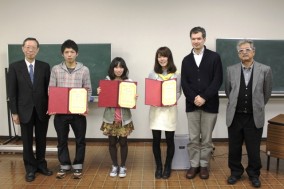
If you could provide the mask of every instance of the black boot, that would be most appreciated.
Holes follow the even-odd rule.
[[[162,160],[159,152],[158,155],[156,153],[155,159],[156,165],[155,178],[158,179],[162,178],[163,176],[163,167]]]
[[[170,177],[171,173],[171,167],[172,161],[174,154],[175,150],[174,137],[174,133],[176,132],[172,131],[165,131],[167,147],[167,153],[164,169],[163,175],[163,179],[168,179]]]
[[[168,179],[170,177],[171,173],[171,167],[172,161],[172,157],[167,155],[165,164],[164,168],[163,177],[162,175],[163,179]]]
[[[162,165],[161,156],[160,142],[161,138],[161,131],[156,130],[152,130],[153,135],[153,139],[152,148],[155,160],[156,165],[155,178],[157,179],[161,179],[163,175]]]
[[[169,165],[165,165],[163,175],[162,174],[163,179],[168,179],[170,177],[171,173],[171,166]]]
[[[161,179],[163,175],[162,165],[156,167],[155,176],[156,179]]]
[[[155,176],[156,179],[161,179],[162,177],[163,172],[162,167],[162,163],[160,153],[156,153],[155,156],[156,167]]]
[[[156,165],[155,178],[157,179],[161,179],[162,177],[162,170],[163,172],[162,167],[161,155],[159,151],[157,152],[154,153],[154,154]]]

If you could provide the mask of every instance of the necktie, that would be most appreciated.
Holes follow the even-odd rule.
[[[32,84],[34,80],[34,78],[33,66],[31,63],[29,66],[29,73],[31,80]]]

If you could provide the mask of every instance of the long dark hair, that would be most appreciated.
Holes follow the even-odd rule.
[[[168,58],[167,70],[167,73],[175,73],[177,69],[174,63],[172,54],[171,50],[167,47],[160,47],[157,51],[155,57],[155,61],[154,70],[155,72],[160,74],[163,73],[162,67],[159,63],[158,60],[158,56],[160,56],[158,55],[163,56]]]
[[[113,59],[109,67],[108,74],[111,80],[113,80],[117,77],[116,76],[114,72],[114,68],[118,66],[122,67],[124,70],[122,76],[121,74],[121,79],[124,80],[128,79],[128,74],[129,72],[125,62],[123,58],[119,57],[117,57]]]

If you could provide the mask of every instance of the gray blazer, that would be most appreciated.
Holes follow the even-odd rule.
[[[272,72],[270,67],[255,61],[253,67],[253,77],[252,92],[252,96],[253,116],[255,124],[257,128],[261,128],[264,126],[265,114],[265,105],[268,101],[271,95],[272,89]],[[238,98],[240,86],[241,74],[241,63],[240,63],[227,67],[227,76],[225,84],[225,92],[228,99],[227,109],[226,114],[226,123],[228,127],[231,125],[235,114]]]

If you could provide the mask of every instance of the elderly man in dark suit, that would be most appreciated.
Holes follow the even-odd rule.
[[[48,89],[50,74],[50,68],[49,64],[34,59],[39,51],[39,42],[34,38],[28,38],[23,41],[22,50],[26,59],[10,64],[8,76],[8,90],[10,107],[12,115],[12,118],[15,124],[20,124],[21,130],[21,138],[23,142],[23,158],[26,171],[26,175],[25,178],[28,183],[35,179],[35,173],[38,172],[49,176],[53,174],[47,167],[47,163],[45,159],[46,145],[46,136],[48,127],[49,115],[47,114],[48,100]],[[35,133],[36,154],[33,153],[33,129]]]
[[[241,163],[243,142],[245,142],[248,156],[248,166],[246,167],[246,171],[253,186],[254,187],[260,187],[261,183],[259,179],[261,166],[260,151],[260,146],[263,130],[265,115],[265,105],[268,101],[271,95],[272,89],[272,72],[270,67],[259,63],[254,60],[255,48],[252,40],[240,40],[237,46],[238,53],[241,63],[233,65],[227,68],[227,78],[225,84],[225,91],[229,101],[227,106],[226,121],[228,127],[229,145],[229,158],[228,162],[231,174],[227,181],[230,184],[235,184],[241,177],[244,171],[244,167]]]

